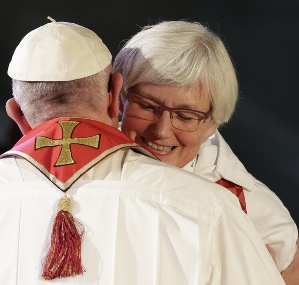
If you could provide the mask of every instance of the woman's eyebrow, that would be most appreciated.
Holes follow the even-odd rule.
[[[139,88],[135,88],[133,87],[128,90],[128,93],[135,94],[147,97],[149,99],[159,104],[172,108],[184,109],[186,110],[203,112],[205,111],[198,110],[197,106],[193,104],[193,105],[188,104],[186,101],[185,101],[180,104],[176,105],[174,101],[173,103],[173,107],[166,105],[153,95],[152,94],[152,93],[146,91],[144,92],[137,89]]]

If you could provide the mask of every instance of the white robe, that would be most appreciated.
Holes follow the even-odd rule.
[[[198,154],[197,162],[191,168],[191,163],[185,167],[186,169],[198,175],[206,178],[214,182],[223,178],[243,187],[246,203],[247,213],[263,240],[265,244],[269,246],[274,251],[275,257],[275,261],[280,271],[284,270],[292,261],[297,248],[296,243],[298,236],[297,226],[291,217],[289,212],[274,192],[261,182],[256,179],[250,174],[232,151],[219,132],[217,130],[215,134],[208,141],[204,142]]]
[[[249,219],[240,208],[237,198],[217,185],[185,171],[166,165],[128,149],[118,151],[103,160],[79,178],[67,192],[73,200],[72,214],[84,224],[85,230],[82,247],[82,261],[86,270],[85,275],[47,281],[41,279],[42,262],[50,237],[51,226],[57,209],[57,203],[63,194],[40,172],[26,160],[12,157],[0,159],[0,280],[2,285],[37,285],[54,284],[93,285],[97,284],[110,285],[204,285],[233,285],[237,284],[264,285],[280,285],[284,283],[274,263]]]

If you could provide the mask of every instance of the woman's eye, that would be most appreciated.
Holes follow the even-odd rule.
[[[190,115],[191,114],[187,114],[182,112],[175,112],[177,118],[181,120],[187,121],[196,119],[195,117]]]
[[[145,109],[151,109],[152,107],[152,106],[145,103],[139,103],[140,106]]]
[[[138,103],[141,108],[147,110],[152,110],[154,111],[158,108],[154,106],[145,102],[141,103],[143,102],[140,102]]]

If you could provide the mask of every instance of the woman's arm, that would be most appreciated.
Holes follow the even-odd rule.
[[[297,239],[297,250],[293,260],[289,266],[283,271],[282,272],[282,276],[286,284],[287,285],[299,285],[299,253],[298,249],[299,245],[299,241]]]

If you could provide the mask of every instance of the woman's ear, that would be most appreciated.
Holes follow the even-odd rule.
[[[32,129],[26,119],[22,111],[17,103],[14,98],[11,98],[7,101],[6,106],[6,110],[7,114],[11,119],[15,121],[15,122],[18,126],[20,130],[23,134],[24,135]]]
[[[109,109],[108,107],[109,116],[112,118],[118,118],[119,112],[119,96],[122,86],[123,82],[123,78],[121,74],[119,73],[115,73],[110,75],[110,89],[109,94],[110,92]]]
[[[206,140],[207,139],[214,134],[219,125],[219,124],[214,121],[213,120],[210,124],[210,125],[205,135]]]

